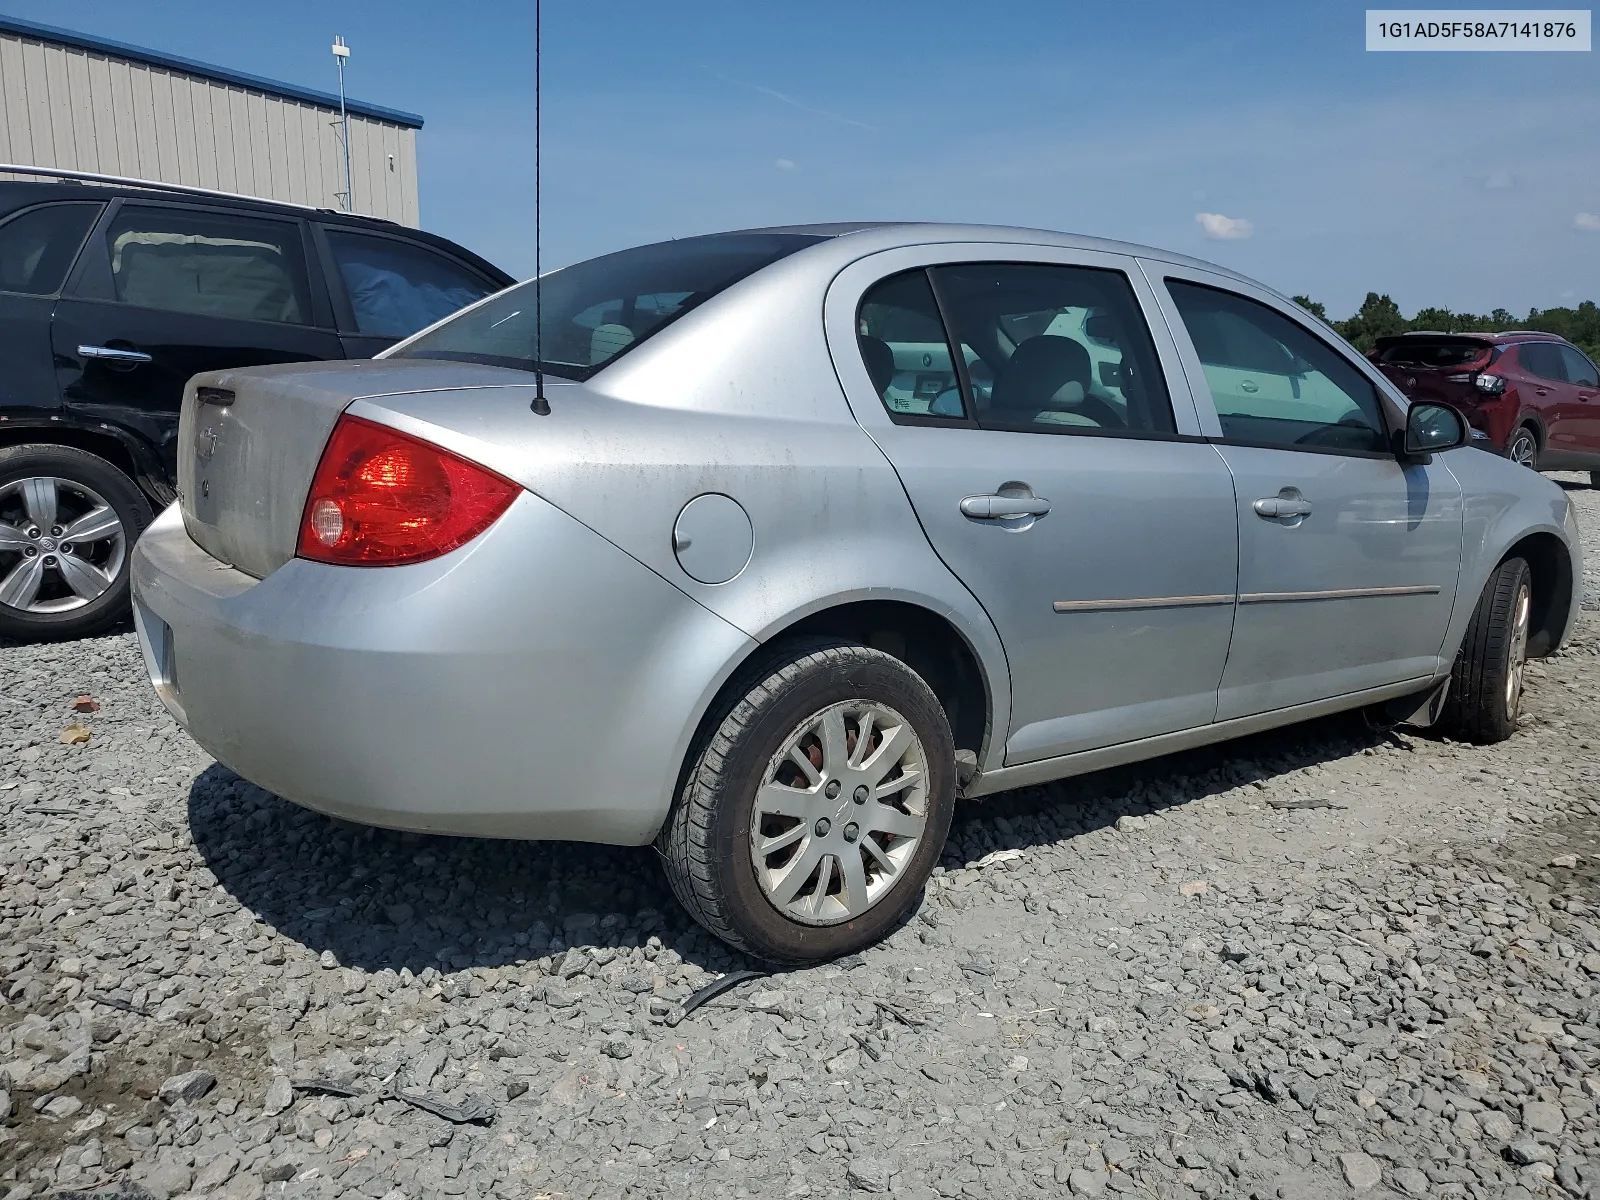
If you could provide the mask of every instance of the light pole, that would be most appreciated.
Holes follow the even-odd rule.
[[[343,194],[345,211],[353,211],[353,199],[348,118],[345,102],[344,75],[345,64],[350,55],[350,50],[342,36],[336,36],[331,48],[338,68],[341,140],[343,149],[345,184],[345,190]]]

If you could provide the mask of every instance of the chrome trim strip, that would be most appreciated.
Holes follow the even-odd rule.
[[[1241,604],[1301,602],[1343,599],[1431,595],[1441,593],[1441,587],[1434,585],[1406,585],[1387,587],[1338,589],[1307,591],[1242,593],[1238,598]]]
[[[1052,607],[1056,613],[1065,613],[1105,611],[1125,611],[1233,604],[1236,598],[1233,594],[1206,595],[1099,600],[1055,601]]]

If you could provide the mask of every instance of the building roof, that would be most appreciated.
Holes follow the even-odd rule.
[[[340,106],[338,96],[103,38],[0,15],[0,32],[63,45],[162,68],[335,110]],[[350,114],[420,130],[425,120],[419,115],[347,98],[344,105]]]

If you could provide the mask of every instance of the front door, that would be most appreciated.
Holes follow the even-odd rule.
[[[1367,370],[1302,324],[1282,301],[1230,280],[1148,262],[1170,298],[1175,326],[1188,332],[1194,366],[1212,401],[1220,452],[1234,475],[1238,504],[1239,606],[1216,718],[1221,721],[1412,680],[1424,681],[1436,673],[1455,594],[1464,528],[1460,487],[1442,463],[1403,463],[1395,457],[1389,430],[1395,424]]]
[[[1572,420],[1574,451],[1587,457],[1589,467],[1600,467],[1600,371],[1587,356],[1573,347],[1562,345],[1560,351],[1565,367],[1566,377],[1573,390],[1575,401]]]
[[[158,203],[123,203],[104,220],[86,249],[69,290],[56,307],[51,333],[59,392],[64,405],[86,418],[106,420],[135,429],[156,449],[168,470],[175,473],[177,424],[184,384],[198,372],[235,367],[344,357],[337,334],[317,320],[300,222]]]
[[[1194,407],[1181,383],[1171,397],[1146,311],[1149,295],[1121,256],[1029,249],[1030,262],[984,260],[984,249],[962,248],[979,261],[952,261],[952,247],[893,252],[868,276],[873,260],[858,265],[852,294],[857,336],[834,350],[853,408],[893,464],[936,552],[986,608],[1003,641],[1010,665],[1012,699],[1004,761],[1012,765],[1207,724],[1212,721],[1233,619],[1236,539],[1232,480],[1219,454],[1196,436]],[[994,259],[1017,258],[1018,247],[993,247]]]

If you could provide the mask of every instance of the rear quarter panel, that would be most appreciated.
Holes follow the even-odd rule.
[[[1009,673],[998,636],[981,606],[932,552],[893,468],[851,415],[823,339],[822,299],[829,276],[782,263],[736,286],[655,337],[586,385],[550,387],[550,416],[530,413],[531,391],[424,393],[358,402],[349,411],[382,420],[486,463],[576,518],[759,643],[821,609],[861,600],[901,600],[949,619],[971,646],[986,676],[993,727],[1003,730],[1009,715]],[[713,492],[733,497],[749,513],[755,546],[745,569],[725,584],[698,583],[681,568],[672,544],[676,517],[691,498]],[[999,755],[999,737],[985,751]]]

